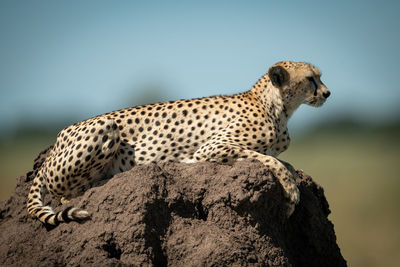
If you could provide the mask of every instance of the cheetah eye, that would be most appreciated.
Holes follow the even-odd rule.
[[[311,85],[315,91],[315,93],[318,87],[315,81],[314,77],[307,77],[307,78],[309,81]]]

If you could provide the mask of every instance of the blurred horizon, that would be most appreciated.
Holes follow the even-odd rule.
[[[312,135],[330,132],[351,132],[353,131],[362,133],[379,132],[392,132],[395,134],[400,133],[400,118],[394,118],[390,120],[378,121],[371,122],[359,120],[351,116],[345,116],[341,117],[332,117],[312,123],[305,129],[296,129],[293,133],[292,128],[293,128],[289,120],[289,126],[288,126],[291,139],[304,139],[308,135]],[[63,117],[57,119],[49,120],[45,122],[37,122],[33,120],[22,120],[12,131],[6,133],[4,132],[0,134],[0,143],[10,142],[26,135],[34,135],[41,136],[39,135],[52,136],[55,142],[57,133],[66,127],[80,121],[78,118],[68,117]]]

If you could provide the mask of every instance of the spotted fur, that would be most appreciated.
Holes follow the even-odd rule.
[[[43,206],[42,195],[46,190],[54,195],[62,197],[63,201],[80,195],[89,187],[117,173],[129,170],[136,165],[158,162],[176,161],[189,163],[203,161],[227,163],[248,158],[258,159],[269,168],[281,183],[288,202],[288,217],[292,214],[300,196],[295,180],[295,172],[290,165],[278,159],[277,156],[288,148],[290,140],[286,125],[289,118],[302,102],[314,106],[322,105],[330,93],[320,79],[321,74],[318,69],[308,63],[284,61],[276,64],[248,91],[240,94],[208,97],[197,99],[181,100],[134,107],[111,112],[77,123],[64,129],[58,134],[56,143],[36,159],[33,184],[29,193],[27,206],[29,214],[44,223],[53,225],[74,220],[86,220],[89,216],[87,212],[78,208],[70,208],[55,214],[50,206]]]

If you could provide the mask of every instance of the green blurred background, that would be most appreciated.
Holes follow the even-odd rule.
[[[33,160],[39,152],[54,142],[58,131],[74,122],[120,108],[159,101],[243,92],[251,87],[275,62],[286,59],[311,62],[323,71],[322,79],[333,94],[324,106],[318,109],[302,106],[293,116],[289,124],[292,140],[291,147],[279,157],[310,174],[324,189],[332,212],[329,217],[334,224],[339,246],[350,266],[397,266],[400,261],[400,208],[399,154],[400,148],[400,90],[397,77],[400,54],[399,18],[400,4],[395,1],[338,1],[323,4],[318,1],[282,2],[258,1],[204,1],[200,3],[177,1],[72,1],[64,2],[44,1],[13,1],[5,0],[0,2],[0,170],[0,200],[6,199],[14,188],[17,176],[31,170]]]

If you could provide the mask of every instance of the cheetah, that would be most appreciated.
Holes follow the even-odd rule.
[[[118,173],[126,171],[137,165],[158,162],[175,161],[189,163],[208,161],[229,164],[237,160],[256,159],[262,162],[281,183],[287,202],[287,215],[291,216],[300,198],[300,194],[295,181],[295,172],[292,166],[276,157],[288,148],[290,139],[287,128],[288,120],[296,109],[302,104],[318,107],[322,105],[330,95],[330,90],[321,82],[321,72],[311,64],[302,62],[282,61],[270,67],[265,75],[249,90],[243,93],[157,103],[123,109],[100,115],[72,125],[60,131],[55,144],[42,153],[35,161],[32,185],[28,196],[27,209],[31,217],[36,218],[46,225],[57,225],[62,222],[83,221],[90,218],[88,212],[80,208],[70,207],[56,213],[50,207],[43,204],[42,195],[47,191],[60,198],[62,203],[81,194],[90,187]]]

